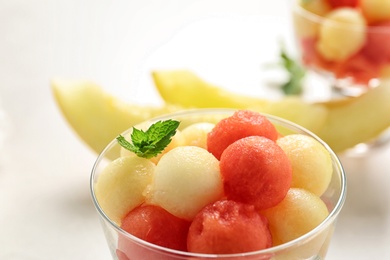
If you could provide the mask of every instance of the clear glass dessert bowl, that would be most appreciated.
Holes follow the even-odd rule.
[[[93,167],[90,182],[90,189],[93,202],[98,212],[111,255],[115,259],[129,259],[133,260],[144,259],[325,259],[338,216],[343,206],[346,195],[346,176],[342,166],[336,154],[321,140],[311,132],[293,123],[274,116],[264,115],[275,127],[281,137],[297,134],[312,137],[330,154],[331,173],[326,190],[319,196],[329,213],[325,219],[308,232],[288,242],[256,251],[228,254],[216,254],[196,253],[173,249],[157,245],[143,240],[125,231],[120,224],[109,215],[104,206],[97,196],[97,182],[104,172],[108,165],[119,158],[127,155],[116,139],[109,143],[98,157]],[[208,123],[215,124],[225,118],[232,116],[237,111],[230,109],[199,109],[195,110],[187,110],[152,119],[135,126],[141,129],[154,123],[172,119],[180,122],[179,131],[195,123]],[[127,136],[132,132],[133,127],[120,135]],[[312,215],[307,215],[305,221],[310,221]]]
[[[379,79],[390,77],[390,48],[388,43],[390,38],[390,5],[382,5],[376,0],[349,1],[316,0],[310,1],[292,0],[291,11],[296,43],[302,63],[309,70],[327,79],[331,87],[345,95],[356,96],[378,85]]]

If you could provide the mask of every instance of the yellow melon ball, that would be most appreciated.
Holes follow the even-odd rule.
[[[311,13],[319,16],[323,16],[325,15],[332,9],[327,0],[313,0],[309,1],[305,0],[302,0],[298,1],[300,6]]]
[[[364,17],[357,9],[345,7],[341,8],[335,9],[327,15],[326,15],[324,20],[319,29],[319,38],[316,47],[320,54],[326,59],[332,61],[341,61],[350,57],[359,51],[365,43],[366,39],[366,22]]]
[[[173,149],[162,156],[156,167],[155,174],[152,182],[146,190],[147,203],[158,205],[177,217],[191,221],[201,208],[221,198],[223,194],[223,187],[219,169],[219,161],[210,153],[206,150],[202,148],[194,146],[181,146]]]
[[[303,189],[295,188],[291,188],[288,192],[284,200],[274,207],[273,207],[261,212],[262,214],[266,216],[269,221],[270,230],[273,238],[274,246],[277,245],[288,242],[305,234],[312,230],[325,220],[329,213],[325,203],[317,196],[310,192]]]
[[[176,134],[173,136],[171,141],[169,144],[161,153],[154,157],[150,159],[153,162],[157,164],[164,154],[177,147],[185,145],[184,144],[184,142],[185,140],[180,130],[176,130]]]
[[[197,146],[202,148],[207,149],[207,134],[214,128],[215,124],[204,122],[200,123],[195,123],[188,126],[181,131],[184,141],[184,145],[193,146]]]
[[[292,182],[291,187],[302,188],[307,190],[319,196],[321,196],[327,189],[331,180],[333,169],[331,157],[329,153],[323,145],[313,138],[309,136],[297,134],[288,135],[278,139],[277,143],[284,151],[287,155],[291,163],[293,172],[292,177]]]
[[[122,218],[131,210],[142,203],[144,199],[143,193],[147,185],[151,183],[154,172],[155,166],[150,160],[142,158],[130,156],[131,157],[121,157],[111,162],[98,177],[94,190],[98,203],[106,215],[117,224],[120,225]]]
[[[331,11],[331,7],[326,0],[317,0],[307,1],[299,0],[298,3],[298,7],[294,10],[293,14],[293,18],[294,26],[295,31],[299,37],[313,37],[317,35],[320,21],[321,17],[325,16],[327,13]]]
[[[388,20],[390,20],[390,1],[386,0],[360,0],[360,7],[364,15],[369,22],[370,23],[374,23],[383,21]]]

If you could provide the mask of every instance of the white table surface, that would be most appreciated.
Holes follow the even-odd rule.
[[[88,79],[94,80],[111,93],[131,102],[156,103],[161,102],[150,82],[148,75],[151,69],[188,67],[209,80],[234,90],[262,95],[277,96],[279,92],[261,87],[263,65],[276,60],[279,38],[285,39],[288,47],[290,43],[286,1],[208,1],[208,15],[212,14],[212,19],[196,20],[184,5],[192,2],[196,2],[193,7],[204,12],[203,5],[207,1],[182,1],[179,6],[173,1],[128,1],[22,0],[0,0],[0,239],[0,259],[32,260],[45,259],[110,259],[103,233],[89,194],[89,175],[96,156],[74,133],[62,116],[52,96],[49,83],[51,78]],[[348,196],[329,250],[328,259],[390,259],[390,146],[388,145],[364,157],[341,156],[348,178]],[[169,17],[169,6],[178,6],[179,10],[175,15]],[[185,27],[177,27],[177,21],[185,19]],[[244,18],[235,16],[237,12],[251,16]]]

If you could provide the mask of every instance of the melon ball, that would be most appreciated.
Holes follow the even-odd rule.
[[[274,206],[284,199],[291,185],[292,175],[292,169],[290,161],[285,153],[275,142],[260,136],[251,136],[239,140],[230,145],[223,153],[220,160],[220,167],[225,193],[228,199],[254,205],[258,209],[265,209]]]
[[[182,146],[185,144],[185,140],[180,130],[176,130],[176,134],[172,137],[171,141],[165,149],[159,154],[157,156],[150,159],[153,162],[157,164],[164,154],[177,147]]]
[[[336,78],[345,78],[349,77],[353,78],[354,83],[359,84],[367,85],[371,79],[379,77],[380,72],[380,68],[381,64],[374,61],[369,58],[364,52],[365,51],[360,51],[360,52],[346,60],[342,62],[337,63],[333,72]]]
[[[184,141],[184,145],[193,146],[197,146],[202,148],[207,149],[207,136],[210,131],[214,128],[215,124],[206,122],[202,122],[200,123],[195,123],[188,126],[181,131]]]
[[[207,149],[218,159],[220,159],[222,152],[232,143],[242,138],[249,136],[263,136],[274,141],[278,138],[278,132],[272,123],[262,114],[248,110],[238,110],[233,115],[218,122],[213,129],[208,135],[207,142]]]
[[[141,239],[154,244],[164,247],[183,251],[187,251],[187,236],[190,222],[179,218],[171,214],[159,206],[151,205],[141,205],[128,213],[122,221],[121,228],[131,234]],[[125,248],[119,243],[119,248],[122,252],[126,252]]]
[[[148,186],[146,194],[148,202],[162,207],[175,216],[191,221],[199,210],[208,204],[220,199],[223,195],[223,190],[222,181],[219,168],[219,161],[210,153],[206,150],[202,148],[194,146],[181,146],[173,149],[165,154],[160,160],[156,167],[154,177],[152,183]]]
[[[330,4],[332,8],[349,7],[357,7],[359,5],[359,1],[361,0],[324,0],[326,1]]]
[[[212,254],[226,254],[241,253],[265,249],[271,246],[272,240],[268,226],[268,222],[266,218],[258,213],[253,206],[233,201],[225,200],[221,200],[205,207],[197,214],[190,227],[188,235],[187,246],[189,252]]]
[[[318,0],[306,1],[302,0],[298,3],[306,12],[301,10],[293,13],[294,28],[296,32],[299,37],[310,38],[315,38],[318,33],[319,21],[320,17],[324,16],[331,11],[331,7],[326,0]]]
[[[390,1],[386,0],[360,0],[360,7],[363,13],[367,20],[371,23],[382,22],[380,21],[390,20]]]
[[[317,196],[310,192],[303,189],[295,188],[291,188],[284,199],[276,206],[260,212],[267,217],[273,240],[274,246],[288,242],[305,234],[317,227],[329,215],[328,210],[324,202]]]
[[[151,183],[155,168],[155,164],[146,159],[137,157],[129,156],[131,157],[121,157],[111,162],[103,171],[99,176],[95,185],[95,192],[96,198],[100,206],[108,217],[117,224],[120,225],[122,218],[131,210],[142,203],[144,200],[143,192],[147,185]]]
[[[387,21],[375,23],[369,30],[367,33],[367,40],[365,45],[363,49],[363,53],[371,60],[373,61],[375,65],[380,66],[385,63],[390,61],[390,20]]]
[[[277,140],[277,144],[283,149],[290,161],[292,166],[292,180],[291,187],[302,188],[307,190],[319,196],[321,196],[327,189],[331,180],[333,169],[331,157],[329,153],[323,145],[313,138],[309,136],[297,134],[285,136]]]
[[[357,53],[364,45],[366,40],[366,23],[364,17],[357,9],[347,7],[335,9],[325,16],[325,18],[319,30],[319,38],[316,47],[320,54],[326,59],[332,61],[341,61],[346,59]]]
[[[300,0],[298,4],[304,9],[315,15],[322,16],[326,15],[331,9],[331,7],[327,0],[312,0],[308,1],[304,0]]]

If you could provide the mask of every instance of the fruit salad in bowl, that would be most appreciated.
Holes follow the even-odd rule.
[[[381,78],[388,78],[390,74],[390,2],[386,0],[293,0],[292,9],[293,25],[297,44],[303,65],[333,80],[336,87],[346,87],[360,86],[362,91],[370,87],[375,87]]]
[[[249,110],[211,109],[196,109],[173,113],[141,123],[122,133],[105,148],[98,158],[93,168],[91,178],[91,194],[100,217],[110,250],[114,259],[276,259],[324,259],[329,245],[337,217],[344,203],[346,192],[346,178],[341,164],[334,152],[316,136],[304,128],[283,119]]]

